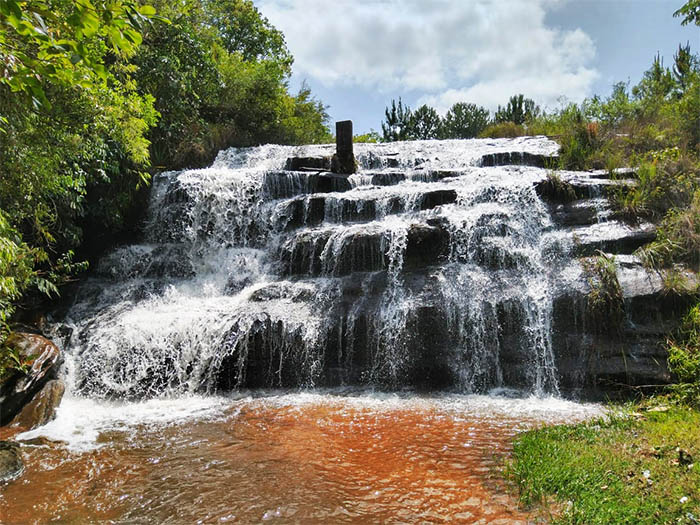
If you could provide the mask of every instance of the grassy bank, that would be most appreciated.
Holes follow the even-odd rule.
[[[575,425],[544,428],[523,434],[515,442],[514,459],[509,468],[509,476],[518,487],[522,504],[533,509],[539,507],[552,514],[554,523],[588,524],[700,524],[700,411],[677,407],[644,410],[636,406],[624,414],[601,420]]]

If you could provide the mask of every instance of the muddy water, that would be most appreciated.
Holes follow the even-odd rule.
[[[23,441],[27,472],[22,479],[0,489],[0,515],[3,523],[241,523],[414,523],[418,522],[503,523],[528,523],[528,517],[506,491],[498,470],[509,452],[514,434],[537,425],[586,418],[598,413],[599,408],[552,400],[512,400],[479,396],[427,398],[367,395],[325,394],[282,394],[236,399],[210,399],[192,398],[124,406],[95,404],[84,400],[66,400],[56,421],[40,431],[16,436]]]

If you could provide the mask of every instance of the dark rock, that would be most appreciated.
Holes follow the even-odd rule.
[[[20,447],[17,443],[6,441],[0,441],[0,484],[8,483],[15,480],[21,476],[25,470],[24,463],[21,456]]]
[[[449,252],[449,246],[450,238],[449,233],[444,226],[441,221],[433,220],[429,220],[424,224],[415,224],[409,227],[406,251],[404,261],[404,267],[408,269],[414,269],[436,264],[446,258]]]
[[[524,152],[501,152],[499,153],[487,154],[482,156],[480,164],[484,167],[515,165],[530,166],[543,168],[557,165],[558,158]]]
[[[567,285],[554,301],[553,310],[552,341],[562,386],[565,390],[585,392],[598,398],[634,387],[668,384],[672,379],[666,364],[668,357],[664,339],[677,325],[678,321],[691,303],[690,299],[664,294],[662,281],[659,276],[648,274],[637,261],[637,266],[623,260],[618,271],[618,280],[622,288],[624,301],[624,319],[618,331],[613,333],[601,333],[588,311],[587,287]]]
[[[60,380],[51,380],[37,393],[29,403],[25,405],[19,414],[12,420],[11,425],[21,427],[26,430],[30,430],[37,427],[44,425],[55,418],[56,412],[65,391],[65,384]]]
[[[442,205],[455,203],[457,200],[457,191],[449,189],[451,190],[435,190],[424,194],[422,198],[421,205],[422,210],[430,209]]]
[[[32,361],[32,365],[28,373],[15,372],[0,385],[0,425],[4,425],[10,422],[34,397],[44,386],[49,381],[57,378],[58,370],[63,361],[62,353],[51,341],[39,335],[22,333],[13,333],[6,343],[9,347],[16,348],[23,360]]]
[[[407,178],[405,173],[396,171],[384,171],[374,173],[370,172],[363,173],[363,175],[371,178],[371,184],[377,186],[391,186],[396,185],[406,180]]]
[[[386,270],[388,263],[388,258],[385,252],[386,233],[375,228],[368,228],[345,234],[341,241],[333,238],[334,230],[314,230],[302,231],[281,247],[281,261],[286,275],[323,275],[341,276],[356,272],[368,272]],[[407,245],[404,257],[404,268],[413,269],[436,264],[446,258],[449,250],[449,233],[442,221],[431,219],[422,224],[418,223],[410,226],[407,235]],[[339,242],[332,254],[328,252],[327,242]],[[326,260],[321,259],[325,251]]]
[[[552,206],[551,212],[552,218],[557,225],[564,226],[581,226],[594,224],[598,222],[598,217],[602,210],[598,207],[602,204],[598,201],[589,199],[584,199],[562,204]]]
[[[327,193],[348,191],[353,188],[347,176],[330,173],[326,173],[291,171],[273,171],[265,174],[264,191],[267,198],[272,199],[284,199],[293,197],[298,195],[318,193]]]
[[[331,170],[331,156],[323,156],[321,157],[294,157],[287,159],[285,166],[286,171],[300,171],[304,168],[309,168],[327,171]]]

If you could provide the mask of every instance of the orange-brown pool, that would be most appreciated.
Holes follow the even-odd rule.
[[[544,423],[580,419],[597,413],[599,408],[552,400],[514,400],[476,396],[422,398],[386,395],[282,394],[234,399],[189,398],[120,406],[73,399],[66,400],[55,423],[29,434],[20,434],[27,470],[21,479],[0,489],[0,522],[9,524],[54,523],[282,523],[528,523],[528,516],[506,490],[498,469],[508,454],[515,432]]]

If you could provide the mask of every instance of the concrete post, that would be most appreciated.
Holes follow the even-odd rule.
[[[352,121],[336,121],[336,153],[333,164],[333,172],[341,174],[352,174],[356,172],[356,164],[353,149],[353,126]]]

